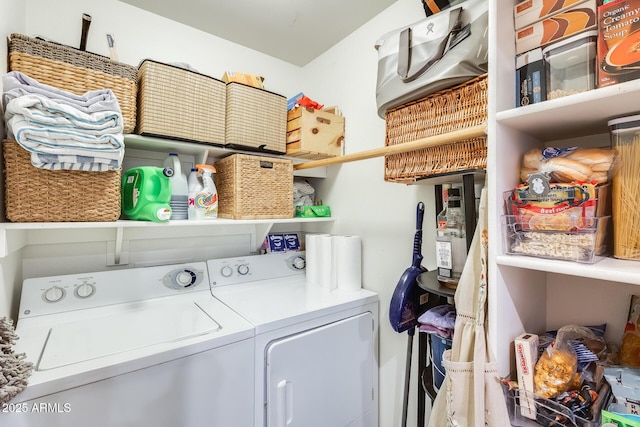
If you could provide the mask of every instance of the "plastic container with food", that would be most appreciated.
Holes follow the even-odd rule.
[[[543,49],[547,82],[547,100],[553,99],[590,90],[596,88],[596,66],[595,62],[598,31],[594,30],[580,33],[556,43],[550,45]]]
[[[572,261],[590,264],[595,263],[602,256],[606,255],[609,246],[607,240],[609,234],[608,230],[611,225],[611,216],[592,218],[589,225],[584,227],[561,231],[535,230],[525,227],[517,216],[504,214],[501,218],[504,249],[506,254],[513,255],[520,255],[551,259]]]
[[[610,130],[612,148],[617,150],[619,158],[619,166],[617,172],[613,177],[612,194],[612,212],[614,223],[614,256],[618,258],[636,260],[640,260],[640,209],[638,209],[638,199],[640,195],[640,176],[638,172],[640,168],[640,114],[611,120],[608,123]]]

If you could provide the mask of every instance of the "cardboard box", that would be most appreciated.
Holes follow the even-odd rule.
[[[564,11],[586,0],[524,0],[514,6],[514,19],[515,29],[518,30],[524,27],[532,24],[538,21]]]
[[[344,117],[326,111],[303,107],[297,107],[287,112],[286,156],[301,157],[307,159],[319,159],[338,156],[342,153],[342,145],[344,141],[345,123]]]
[[[537,413],[534,399],[530,397],[534,392],[534,371],[538,356],[538,346],[539,338],[536,334],[525,333],[515,338],[515,349],[517,373],[517,377],[519,388],[528,392],[524,398],[521,397],[520,407],[522,416],[535,420]]]
[[[516,54],[520,54],[547,45],[583,31],[597,28],[597,5],[596,0],[588,0],[563,12],[556,14],[516,31]]]
[[[541,48],[538,48],[522,54],[516,57],[516,107],[525,106],[531,104],[538,103],[546,100],[546,80],[545,67]]]
[[[257,75],[233,72],[234,71],[227,71],[222,75],[222,80],[226,83],[235,82],[240,83],[261,89],[264,89],[264,77]]]
[[[640,41],[640,26],[637,17],[640,12],[640,0],[618,0],[598,7],[598,26],[599,32],[597,46],[597,87],[603,87],[640,78],[640,52],[636,47]]]

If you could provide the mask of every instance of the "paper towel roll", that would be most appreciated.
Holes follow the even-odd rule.
[[[335,289],[336,285],[335,281],[332,280],[333,270],[333,244],[334,236],[328,235],[323,235],[318,237],[317,247],[318,251],[316,256],[318,264],[317,265],[318,269],[317,282],[314,284],[330,289]]]
[[[346,291],[356,291],[361,289],[361,270],[362,266],[361,253],[361,238],[358,236],[334,236],[334,277],[338,289]]]
[[[328,256],[322,253],[327,249],[320,242],[321,238],[326,238],[331,236],[328,234],[307,234],[305,237],[306,265],[306,275],[307,283],[315,285],[321,285],[323,278],[323,270],[326,268],[324,259]],[[329,273],[325,273],[324,278],[326,278]],[[330,251],[328,255],[330,258]]]

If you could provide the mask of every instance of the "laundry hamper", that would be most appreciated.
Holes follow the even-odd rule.
[[[13,222],[105,222],[118,220],[120,213],[120,170],[97,172],[58,170],[54,171],[37,168],[31,165],[30,153],[13,140],[3,140],[5,187],[5,209],[7,219]]]
[[[136,123],[137,69],[132,66],[110,60],[109,58],[56,43],[46,41],[14,33],[9,37],[9,71],[19,71],[42,83],[80,95],[90,90],[111,89],[118,100],[124,121],[124,133],[133,133]]]
[[[487,75],[485,74],[462,84],[386,111],[386,146],[401,144],[432,136],[440,135],[483,124],[487,119]],[[385,156],[384,180],[391,182],[409,183],[436,175],[454,172],[486,168],[487,148],[486,137],[479,137],[398,154]]]

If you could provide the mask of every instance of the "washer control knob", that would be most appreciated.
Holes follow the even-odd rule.
[[[77,298],[86,298],[90,297],[95,293],[96,289],[94,285],[89,283],[85,282],[76,287],[74,292]]]
[[[47,302],[48,302],[52,303],[57,302],[63,299],[65,295],[65,290],[57,286],[54,286],[44,291],[43,295],[43,299]]]
[[[229,277],[233,274],[233,270],[230,266],[226,265],[221,269],[221,275],[224,277]]]
[[[162,281],[164,285],[172,289],[181,290],[197,286],[203,279],[202,271],[194,269],[190,267],[185,267],[187,268],[176,269],[169,272],[163,277]]]
[[[237,267],[237,270],[240,275],[246,275],[249,273],[250,269],[248,264],[242,264]]]
[[[300,270],[304,269],[306,265],[306,259],[300,256],[298,256],[294,258],[292,264],[294,268],[295,269]]]
[[[177,272],[175,279],[176,284],[183,287],[187,287],[191,285],[193,280],[192,272],[184,270],[186,271]]]

